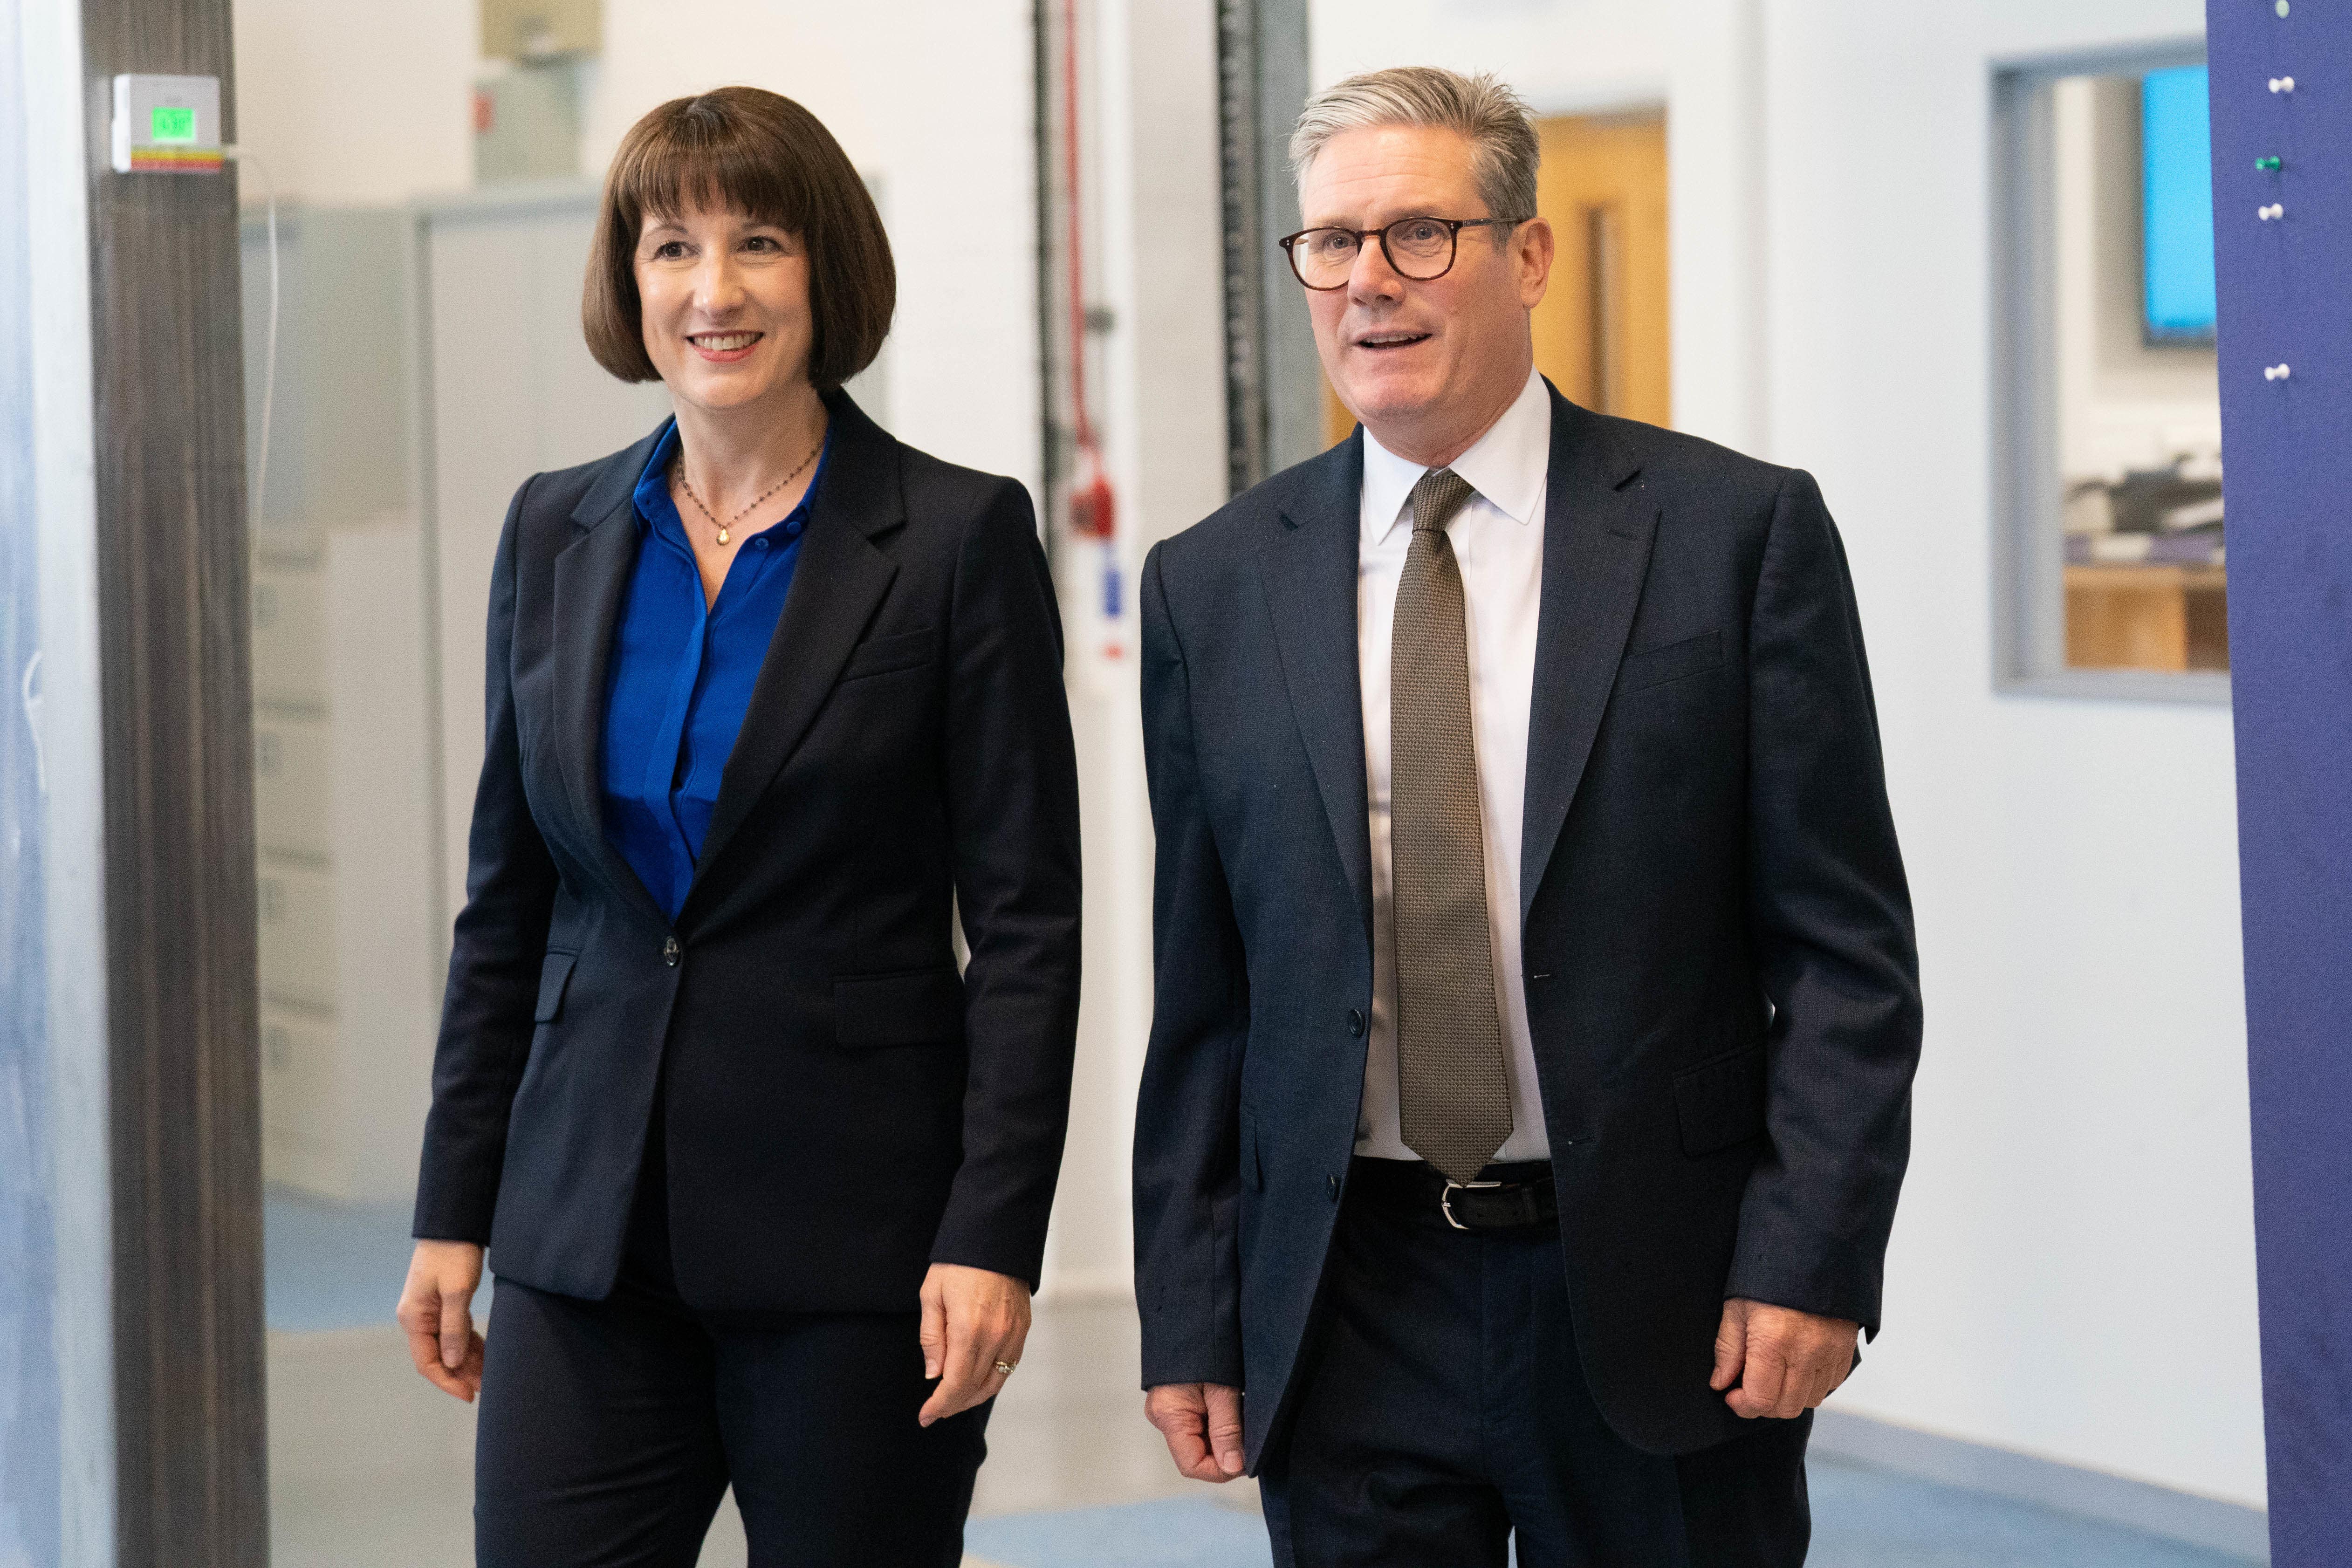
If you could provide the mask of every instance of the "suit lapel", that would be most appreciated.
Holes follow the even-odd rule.
[[[640,902],[658,919],[661,907],[605,837],[601,805],[601,752],[610,653],[637,556],[638,538],[633,499],[635,486],[659,434],[658,431],[613,459],[571,516],[582,531],[558,556],[554,567],[555,685],[558,708],[554,739],[565,789],[586,841],[595,844],[607,882],[620,896]]]
[[[1259,562],[1292,709],[1368,941],[1372,921],[1368,814],[1357,624],[1361,431],[1349,442],[1311,462],[1280,514],[1284,530],[1260,549]]]
[[[1520,883],[1521,919],[1531,907],[1580,779],[1619,667],[1646,573],[1658,512],[1636,479],[1641,468],[1598,417],[1569,402],[1554,392],[1534,701],[1530,715]]]
[[[729,758],[696,868],[698,886],[809,730],[864,628],[896,575],[897,566],[872,540],[904,524],[905,515],[895,443],[841,392],[829,394],[834,449],[827,456],[782,612],[758,675],[735,747]]]

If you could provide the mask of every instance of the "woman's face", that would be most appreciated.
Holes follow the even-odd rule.
[[[807,256],[797,235],[740,213],[705,208],[672,215],[646,214],[634,256],[644,341],[649,357],[675,399],[714,413],[746,407],[806,384],[814,338]]]

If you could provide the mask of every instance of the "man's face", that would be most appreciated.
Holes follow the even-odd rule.
[[[1339,398],[1385,444],[1444,448],[1466,421],[1465,444],[1486,428],[1524,385],[1532,360],[1528,313],[1543,296],[1552,253],[1549,226],[1539,219],[1515,226],[1461,230],[1452,268],[1432,281],[1409,280],[1394,271],[1376,237],[1362,246],[1345,287],[1307,292],[1322,365]],[[1470,141],[1449,130],[1415,126],[1387,126],[1343,131],[1328,141],[1305,172],[1300,194],[1305,225],[1371,229],[1408,216],[1466,219],[1527,214],[1491,214],[1475,189]]]

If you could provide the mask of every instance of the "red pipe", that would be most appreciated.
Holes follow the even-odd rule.
[[[1115,501],[1089,413],[1085,373],[1087,336],[1084,298],[1079,136],[1079,76],[1077,45],[1077,0],[1064,0],[1064,71],[1066,172],[1068,213],[1067,267],[1069,284],[1069,373],[1074,406],[1074,428],[1078,461],[1071,484],[1068,504],[1070,529],[1079,536],[1108,539],[1115,530]]]

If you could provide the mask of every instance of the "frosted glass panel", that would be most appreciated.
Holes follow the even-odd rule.
[[[51,1080],[46,978],[43,767],[37,730],[41,696],[28,304],[24,107],[15,90],[0,90],[0,1564],[49,1564],[62,1561],[59,1376],[56,1329],[58,1271],[49,1086]],[[0,0],[0,84],[21,81],[15,0]]]

